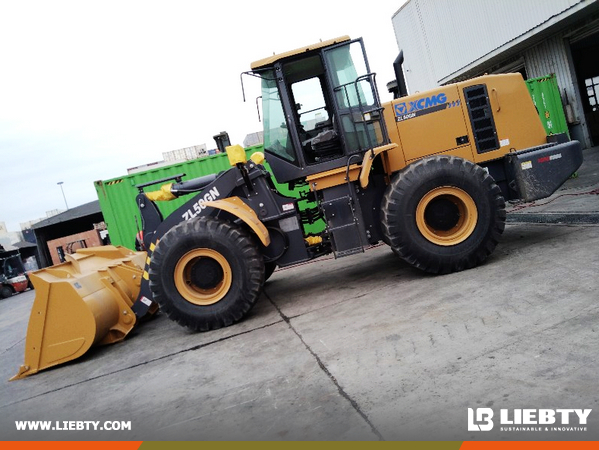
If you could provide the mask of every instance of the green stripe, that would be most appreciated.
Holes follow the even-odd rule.
[[[163,441],[157,442],[151,441],[142,443],[140,450],[196,450],[199,448],[214,450],[228,450],[232,449],[255,450],[283,450],[287,449],[294,450],[363,450],[366,446],[370,449],[375,447],[379,449],[390,450],[459,450],[463,442],[451,441],[415,441],[399,442],[395,441],[381,442],[360,442],[356,441],[342,442],[302,442],[294,441],[290,442],[272,441],[251,441],[247,442],[243,441],[222,441],[196,442],[184,441],[180,442],[176,441]]]

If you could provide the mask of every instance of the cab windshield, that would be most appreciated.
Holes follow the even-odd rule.
[[[275,154],[287,160],[292,162],[296,160],[296,156],[289,133],[281,100],[273,71],[269,71],[262,74],[262,97],[264,128],[264,144],[265,150]]]

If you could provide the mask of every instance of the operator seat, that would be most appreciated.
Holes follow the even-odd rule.
[[[341,141],[334,124],[333,120],[329,119],[316,125],[315,129],[318,133],[312,138],[303,143],[307,151],[310,151],[316,162],[322,158],[328,158],[334,156],[339,156],[342,154]]]

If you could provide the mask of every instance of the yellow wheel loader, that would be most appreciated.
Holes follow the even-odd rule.
[[[400,96],[389,103],[381,104],[362,40],[343,37],[256,61],[247,74],[261,78],[264,128],[264,150],[273,175],[264,168],[264,154],[255,154],[248,162],[240,146],[227,147],[232,168],[222,173],[185,181],[180,177],[140,185],[137,202],[144,226],[138,242],[144,253],[120,248],[88,249],[69,258],[69,262],[39,272],[31,277],[37,292],[27,335],[25,362],[15,379],[75,358],[93,345],[121,340],[139,319],[156,309],[156,303],[169,318],[194,330],[205,331],[230,325],[242,319],[257,301],[264,283],[276,266],[286,267],[332,253],[338,258],[362,252],[383,240],[400,258],[426,272],[441,274],[471,268],[483,262],[493,252],[505,227],[505,200],[531,201],[551,195],[582,163],[581,145],[562,136],[547,137],[520,74],[486,76],[408,96]],[[289,183],[290,187],[309,186],[307,197],[318,206],[300,211],[297,200],[277,192],[272,176],[280,183]],[[188,195],[189,201],[164,219],[155,202]],[[306,235],[304,225],[323,219],[327,228],[315,235]],[[148,187],[167,182],[156,192],[145,192]],[[401,69],[397,84],[402,87]]]

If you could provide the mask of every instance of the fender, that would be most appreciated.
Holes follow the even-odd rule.
[[[260,220],[254,211],[237,196],[233,196],[228,198],[203,202],[206,206],[225,211],[237,217],[248,225],[257,236],[265,247],[270,246],[270,238],[268,230]]]
[[[380,154],[396,148],[398,147],[398,144],[393,143],[377,147],[365,153],[362,163],[359,177],[360,185],[364,189],[368,186],[370,177],[370,172],[372,165],[373,160]]]

